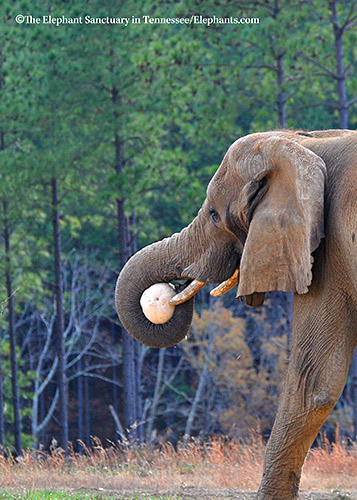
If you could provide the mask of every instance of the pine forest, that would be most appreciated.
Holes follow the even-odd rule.
[[[283,128],[304,130],[357,128],[357,9],[356,0],[222,0],[202,2],[195,0],[128,0],[120,2],[4,0],[0,7],[0,287],[0,447],[20,456],[26,448],[50,448],[55,442],[66,452],[71,445],[78,453],[91,445],[93,436],[104,444],[132,439],[139,443],[186,442],[193,437],[207,439],[217,436],[245,439],[253,429],[269,438],[288,361],[291,338],[292,294],[269,292],[263,308],[249,308],[231,292],[220,299],[213,299],[206,288],[198,292],[193,324],[187,338],[175,347],[157,350],[137,343],[123,330],[114,307],[114,286],[120,270],[131,255],[144,246],[181,230],[195,217],[205,197],[207,185],[231,142],[246,134]],[[344,392],[322,430],[333,440],[337,422],[342,435],[353,441],[357,433],[357,359],[355,355]],[[194,19],[193,23],[167,21],[181,18]],[[243,23],[228,23],[227,19],[249,19]],[[106,22],[90,22],[94,18],[106,18]]]

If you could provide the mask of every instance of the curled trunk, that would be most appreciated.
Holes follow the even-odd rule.
[[[137,340],[151,347],[167,347],[175,345],[186,336],[192,320],[194,303],[194,298],[176,307],[173,316],[166,324],[152,324],[144,315],[140,305],[140,299],[142,294],[147,288],[156,283],[182,279],[183,265],[177,260],[177,240],[180,235],[176,234],[171,237],[146,247],[134,255],[126,264],[122,270],[117,281],[115,296],[115,304],[120,320],[127,331]]]

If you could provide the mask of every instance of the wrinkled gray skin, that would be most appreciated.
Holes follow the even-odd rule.
[[[146,344],[161,347],[176,344],[186,335],[192,315],[193,299],[176,307],[173,318],[166,325],[153,325],[142,314],[139,304],[141,293],[153,283],[178,279],[198,280],[217,283],[225,280],[239,267],[238,296],[250,296],[249,302],[258,305],[261,291],[278,290],[295,292],[291,357],[277,415],[267,448],[262,481],[257,495],[258,499],[288,500],[297,498],[302,464],[314,438],[342,392],[357,339],[357,132],[332,130],[316,132],[274,132],[255,134],[239,139],[229,149],[208,188],[206,200],[194,221],[180,233],[146,248],[132,257],[119,276],[116,292],[116,305],[121,322],[133,336]]]

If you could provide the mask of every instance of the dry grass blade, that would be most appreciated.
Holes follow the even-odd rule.
[[[106,447],[96,438],[92,438],[92,445],[89,449],[84,443],[80,443],[81,453],[76,453],[71,447],[70,456],[66,459],[62,449],[53,443],[49,452],[28,450],[20,460],[15,460],[10,456],[5,457],[0,455],[0,486],[4,488],[8,487],[41,488],[57,488],[83,490],[100,488],[125,491],[167,491],[173,484],[196,488],[225,488],[247,490],[255,490],[258,486],[261,475],[264,453],[264,445],[260,433],[253,431],[247,441],[227,440],[221,437],[216,437],[204,442],[195,438],[186,444],[179,444],[176,449],[169,443],[164,442],[155,446],[119,444],[111,443]],[[305,489],[319,489],[323,483],[325,489],[338,488],[341,484],[346,488],[357,489],[357,445],[348,445],[338,439],[335,444],[330,444],[325,437],[321,446],[311,450],[304,467],[301,487]]]

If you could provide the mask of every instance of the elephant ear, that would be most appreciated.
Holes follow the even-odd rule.
[[[322,159],[304,146],[283,137],[270,137],[262,140],[253,150],[260,155],[264,166],[264,172],[259,174],[258,178],[268,184],[266,192],[252,214],[242,255],[240,269],[240,277],[237,296],[245,296],[260,292],[277,290],[302,294],[307,292],[312,279],[312,253],[319,245],[321,239],[324,235],[324,189],[326,177],[326,166]]]

